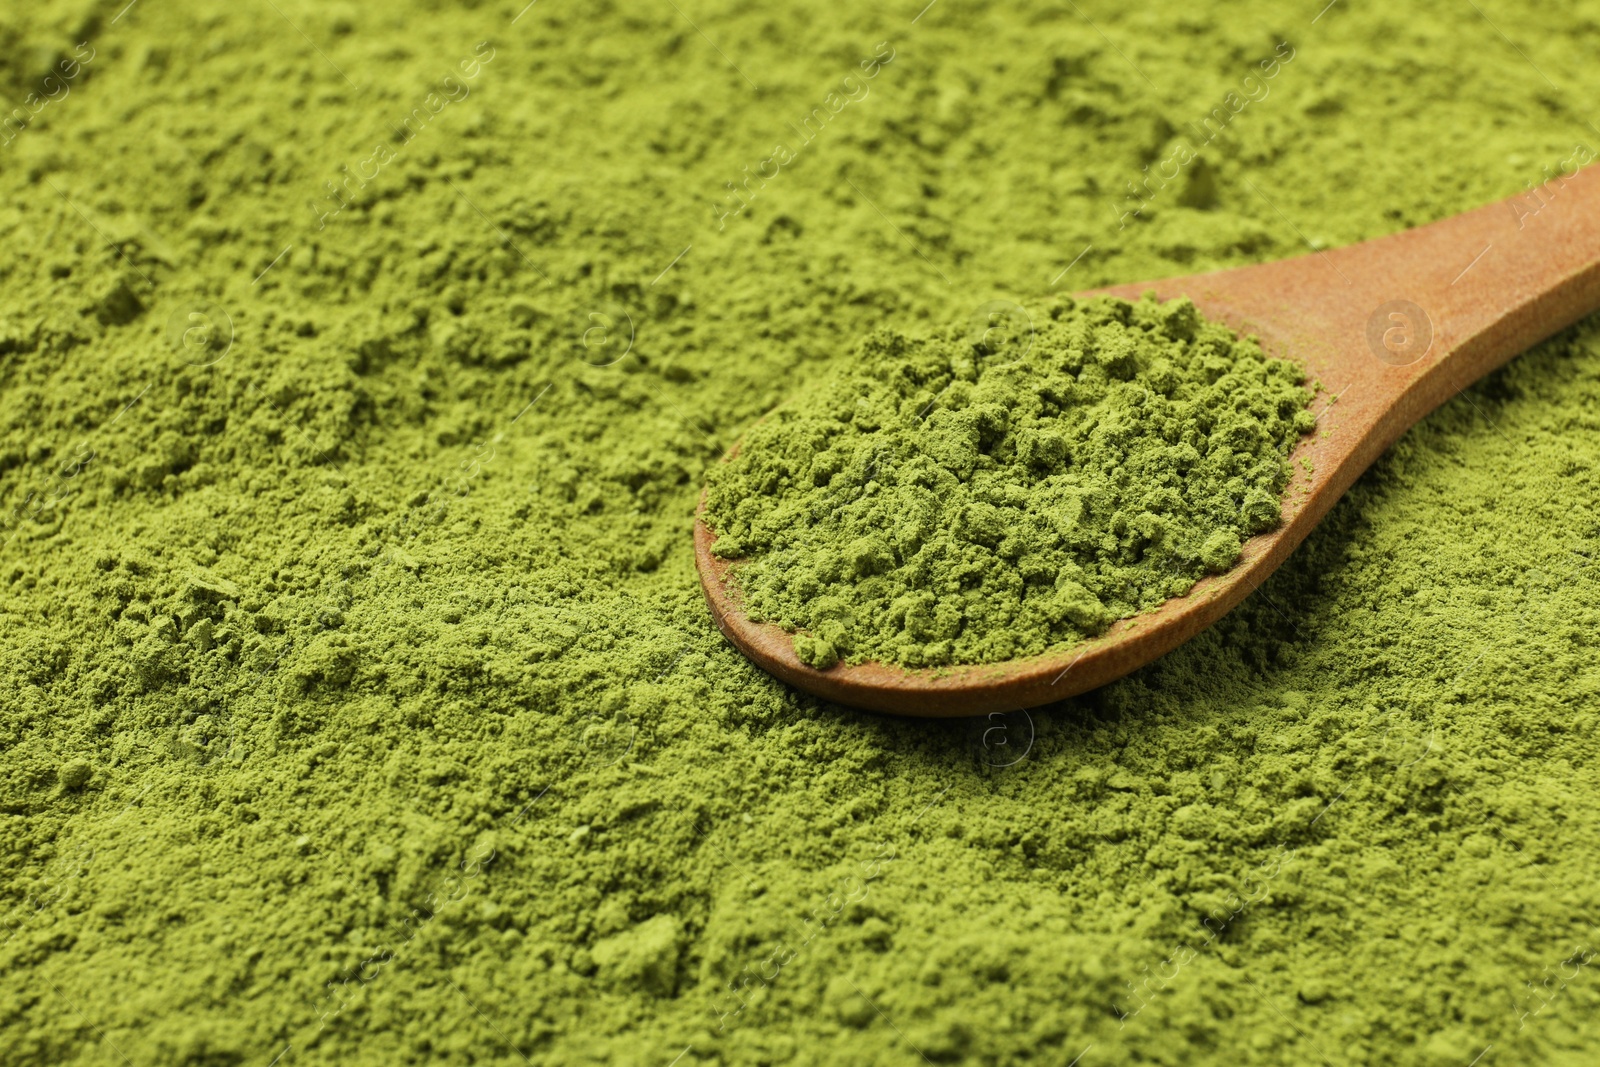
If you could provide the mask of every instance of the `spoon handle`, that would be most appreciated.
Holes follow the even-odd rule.
[[[1535,344],[1600,308],[1600,168],[1588,167],[1497,203],[1388,238],[1343,249],[1337,265],[1345,274],[1369,273],[1366,300],[1354,302],[1342,316],[1366,312],[1361,343],[1341,345],[1347,360],[1361,360],[1395,399],[1386,420],[1397,424],[1385,447],[1430,410]],[[1584,149],[1581,163],[1595,158]]]
[[[695,527],[697,564],[711,612],[728,638],[761,668],[799,688],[841,703],[910,715],[967,715],[1037,706],[1095,688],[1149,663],[1205,629],[1260,586],[1382,452],[1429,411],[1521,352],[1600,307],[1600,169],[1582,148],[1562,165],[1565,174],[1528,193],[1423,227],[1332,251],[1208,274],[1119,286],[1081,295],[1190,297],[1205,316],[1260,338],[1269,353],[1301,363],[1325,392],[1315,400],[1316,428],[1294,447],[1279,527],[1248,540],[1236,565],[1149,612],[1119,621],[1106,634],[1059,651],[1009,663],[915,671],[869,663],[814,671],[795,656],[790,636],[774,625],[752,623],[735,602],[726,562],[711,554],[714,535],[702,520]]]
[[[1593,155],[1580,147],[1564,164],[1564,173],[1523,194],[1417,228],[1353,245],[1285,260],[1155,283],[1119,286],[1105,291],[1128,297],[1152,288],[1163,298],[1190,295],[1205,314],[1260,337],[1271,353],[1300,362],[1337,405],[1319,401],[1319,441],[1298,453],[1319,468],[1310,480],[1309,521],[1314,522],[1385,449],[1426,414],[1508,360],[1600,307],[1600,166],[1590,165]],[[1303,503],[1290,496],[1285,518],[1294,517]]]

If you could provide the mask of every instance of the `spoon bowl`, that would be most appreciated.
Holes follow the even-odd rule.
[[[1144,666],[1200,633],[1252,593],[1294,550],[1363,472],[1412,425],[1450,398],[1520,353],[1600,307],[1600,168],[1589,168],[1521,195],[1415,229],[1346,247],[1265,264],[1084,292],[1133,300],[1152,290],[1163,301],[1187,295],[1206,318],[1257,338],[1268,355],[1298,362],[1316,384],[1316,427],[1293,448],[1279,526],[1248,541],[1231,570],[1202,579],[1186,594],[1114,623],[1100,636],[1033,657],[990,664],[913,669],[872,662],[815,670],[796,657],[788,631],[751,620],[740,607],[736,564],[711,553],[717,535],[698,513],[695,528],[696,564],[711,613],[725,636],[759,667],[799,689],[838,703],[910,716],[963,716],[1038,706],[1092,690]]]

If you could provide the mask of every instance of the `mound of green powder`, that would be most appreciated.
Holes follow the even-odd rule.
[[[710,475],[706,512],[720,556],[745,560],[735,571],[749,616],[796,630],[795,653],[813,667],[874,660],[914,667],[990,662],[1031,655],[1099,634],[1113,621],[1186,593],[1201,575],[1231,567],[1245,539],[1278,524],[1290,446],[1313,423],[1299,365],[1266,357],[1256,343],[1202,318],[1187,299],[1160,304],[1149,294],[1137,303],[1103,296],[1081,304],[1066,296],[1039,311],[1034,337],[953,330],[923,336],[881,332],[859,347],[856,367],[754,426],[733,458]]]
[[[1024,1067],[1589,1067],[1600,1024],[1600,320],[1589,319],[1465,391],[1398,441],[1263,586],[1214,627],[1132,676],[1049,709],[963,721],[896,720],[822,703],[765,675],[720,637],[698,588],[691,534],[706,474],[758,418],[806,386],[859,370],[850,345],[887,321],[913,333],[967,317],[969,303],[1237,267],[1390,233],[1526,190],[1524,238],[1563,221],[1564,190],[1544,178],[1586,142],[1600,5],[1417,0],[1408,6],[1211,0],[844,3],[272,0],[43,0],[0,8],[0,1060],[8,1067],[836,1067]]]

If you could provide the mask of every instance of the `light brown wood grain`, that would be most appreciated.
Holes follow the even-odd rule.
[[[1186,595],[1116,623],[1102,636],[1053,653],[998,664],[914,670],[874,663],[814,670],[795,657],[790,634],[773,625],[754,623],[742,613],[728,563],[711,553],[716,534],[698,517],[694,534],[698,569],[710,611],[726,637],[757,665],[792,686],[842,704],[912,716],[959,716],[1042,705],[1096,688],[1156,660],[1215,622],[1255,590],[1297,547],[1364,470],[1415,422],[1491,370],[1600,307],[1600,167],[1592,166],[1542,189],[1413,230],[1343,248],[1261,265],[1093,291],[1135,299],[1151,289],[1163,300],[1188,295],[1207,317],[1259,338],[1269,354],[1300,362],[1320,388],[1313,403],[1319,424],[1293,451],[1280,526],[1245,543],[1240,561],[1225,574],[1204,578]],[[1424,319],[1432,339],[1423,349]]]

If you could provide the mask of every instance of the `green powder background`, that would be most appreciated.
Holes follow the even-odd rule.
[[[688,540],[703,472],[746,427],[881,325],[944,326],[988,302],[1252,262],[1389,233],[1517,192],[1595,141],[1600,5],[1156,3],[665,4],[80,2],[6,7],[0,30],[5,115],[85,40],[95,58],[0,147],[0,516],[0,760],[0,1059],[9,1064],[917,1063],[1579,1065],[1600,1040],[1596,637],[1600,629],[1600,329],[1581,323],[1453,400],[1396,445],[1260,592],[1207,634],[1129,679],[1055,708],[976,722],[895,721],[826,705],[786,689],[741,660],[708,622]],[[1122,192],[1267,57],[1290,54],[1269,87],[1124,229]],[[738,216],[724,198],[748,168],[772,176]],[[325,186],[348,168],[372,176],[335,215]],[[791,129],[818,107],[828,121],[809,145]]]
[[[1033,312],[1015,307],[1016,328],[952,329],[920,337],[887,330],[867,338],[854,353],[852,371],[820,382],[749,429],[732,457],[708,471],[704,518],[717,537],[712,551],[739,563],[732,572],[746,614],[794,632],[794,652],[813,668],[874,660],[916,667],[1008,660],[1068,647],[1126,617],[1188,592],[1202,575],[1231,567],[1245,539],[1279,524],[1290,448],[1314,423],[1301,365],[1265,357],[1257,343],[1200,318],[1187,298],[1160,304],[1150,294],[1138,301],[1063,298]]]

